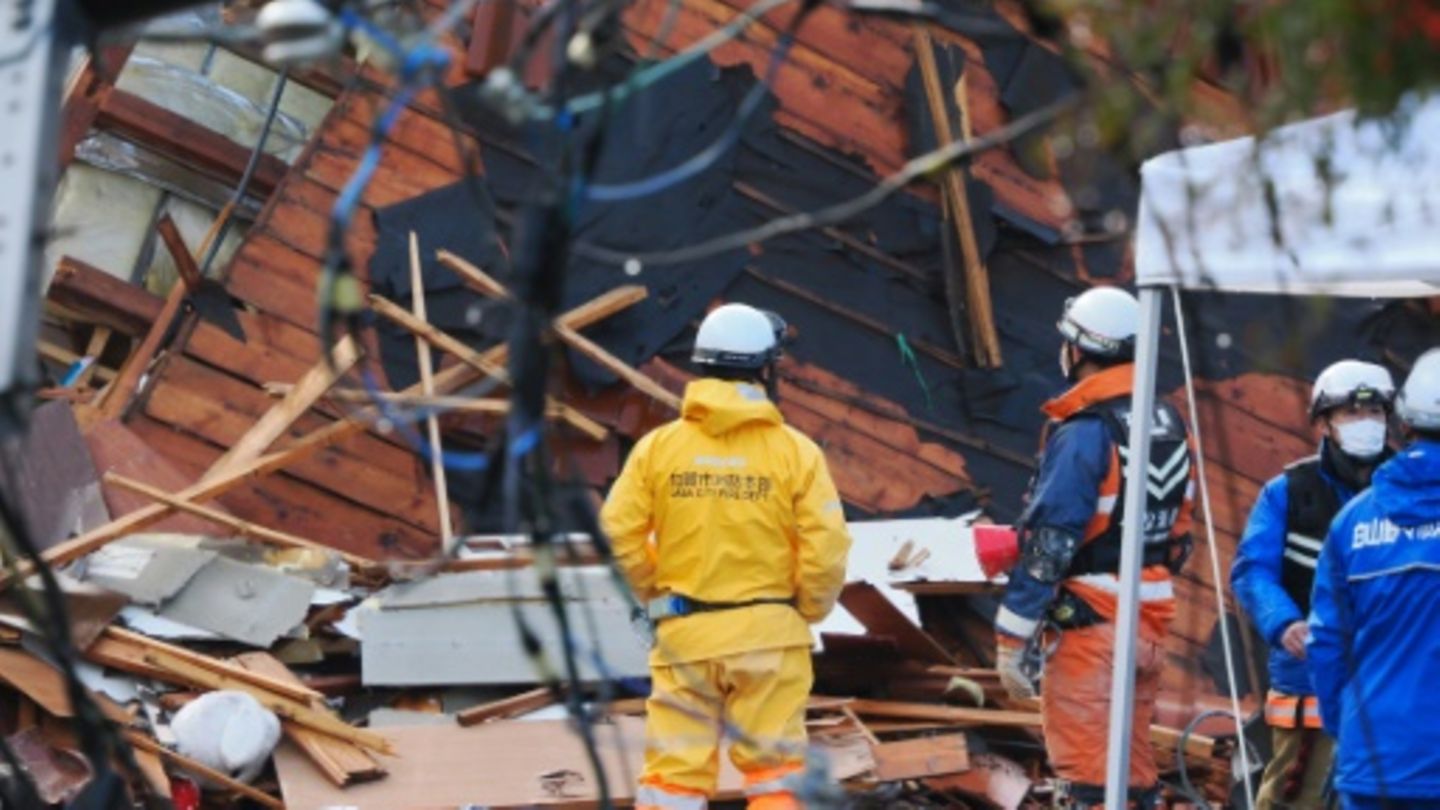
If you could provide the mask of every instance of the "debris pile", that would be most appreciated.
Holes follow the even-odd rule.
[[[642,760],[647,646],[611,571],[579,554],[558,572],[560,597],[577,621],[577,659],[585,694],[575,695],[541,677],[550,664],[526,654],[522,636],[534,633],[548,655],[559,655],[560,640],[523,541],[495,536],[461,538],[456,558],[440,566],[388,565],[249,529],[250,538],[185,531],[116,531],[95,481],[108,493],[144,493],[161,505],[180,497],[111,473],[87,476],[67,469],[79,536],[108,538],[58,570],[83,687],[134,752],[130,789],[190,807],[240,797],[265,807],[585,806],[600,797],[600,786],[569,713],[579,708],[593,729],[610,797],[625,802]],[[974,555],[970,518],[854,522],[855,547],[840,608],[818,629],[816,695],[807,722],[827,780],[873,802],[1013,808],[1049,794],[1037,707],[1007,700],[993,671],[980,667],[964,649],[989,646],[988,627],[942,619],[955,604],[997,589]],[[16,596],[40,585],[32,575],[0,609],[0,702],[5,738],[47,803],[61,803],[83,790],[95,770],[81,749],[65,678]],[[1156,725],[1151,737],[1169,779],[1220,801],[1229,791],[1229,745],[1208,737]],[[90,458],[63,403],[48,405],[33,438]],[[739,797],[740,778],[728,765],[721,778],[721,797]],[[21,471],[34,484],[53,469],[38,462]],[[47,557],[74,546],[72,539],[50,547]]]

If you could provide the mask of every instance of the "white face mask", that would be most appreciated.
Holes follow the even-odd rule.
[[[1378,456],[1384,450],[1387,430],[1384,420],[1364,419],[1334,426],[1337,441],[1341,450],[1351,457],[1364,460]]]

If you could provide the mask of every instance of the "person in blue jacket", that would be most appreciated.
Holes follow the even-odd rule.
[[[1325,729],[1338,739],[1334,782],[1346,808],[1384,808],[1430,810],[1440,807],[1440,347],[1427,352],[1415,364],[1399,396],[1396,411],[1414,441],[1376,470],[1371,488],[1353,500],[1335,519],[1318,563],[1309,622],[1311,634],[1307,647],[1311,674]]]
[[[1395,393],[1391,375],[1378,365],[1345,359],[1326,368],[1313,385],[1309,415],[1324,431],[1318,454],[1295,462],[1265,485],[1252,509],[1231,573],[1232,590],[1269,647],[1270,690],[1266,698],[1265,719],[1271,730],[1272,754],[1261,780],[1255,806],[1263,810],[1280,807],[1316,810],[1324,805],[1324,790],[1333,758],[1333,741],[1321,729],[1320,711],[1312,691],[1304,646],[1308,633],[1306,620],[1317,559],[1332,520],[1344,504],[1369,485],[1371,474],[1386,454],[1387,418]]]

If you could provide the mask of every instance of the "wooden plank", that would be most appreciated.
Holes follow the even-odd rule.
[[[364,503],[340,496],[294,476],[284,473],[254,480],[206,504],[262,526],[282,526],[291,533],[319,540],[329,547],[370,559],[392,561],[434,557],[433,534],[393,516],[386,500]],[[132,432],[162,454],[151,452],[181,474],[177,479],[161,482],[137,475],[135,469],[125,473],[127,477],[138,478],[168,493],[178,493],[200,477],[221,454],[223,449],[142,414],[127,424]],[[121,495],[135,500],[127,511],[152,505],[153,500],[112,486],[106,496]],[[205,532],[229,530],[178,512],[178,518],[200,524]],[[334,451],[321,451],[319,458],[326,458]],[[163,529],[177,516],[160,523]]]
[[[352,743],[311,730],[288,719],[282,722],[283,731],[316,765],[333,783],[340,787],[384,777],[386,770],[370,753]],[[237,656],[231,660],[237,666],[250,671],[266,674],[277,680],[303,685],[299,678],[287,667],[268,652],[258,651]]]
[[[324,544],[285,532],[272,529],[241,519],[209,507],[181,500],[164,491],[114,473],[108,473],[103,477],[106,483],[117,485],[141,494],[185,512],[228,526],[240,534],[289,548],[305,548],[338,555],[353,568],[362,573],[376,568],[379,562],[337,550]]]
[[[923,703],[910,703],[863,699],[856,699],[849,704],[854,712],[863,717],[880,717],[946,723],[967,727],[983,727],[1039,729],[1043,723],[1039,712],[957,707]]]
[[[61,117],[57,159],[62,170],[72,163],[75,149],[89,132],[105,100],[114,90],[114,81],[126,63],[133,48],[133,42],[101,48],[97,53],[87,52],[79,69],[67,87]]]
[[[214,667],[196,665],[190,657],[159,650],[145,652],[145,662],[195,684],[213,690],[233,689],[246,692],[278,716],[380,753],[394,753],[393,747],[385,737],[375,732],[349,725],[335,715],[316,709],[307,701],[297,701],[280,695],[272,688],[255,686],[254,678],[263,678],[275,685],[281,682],[245,670],[231,667],[244,675],[237,677],[217,671]]]
[[[285,803],[265,792],[236,780],[226,774],[164,747],[144,734],[127,729],[124,734],[127,741],[137,749],[156,755],[183,770],[211,781],[227,790],[237,793],[266,807],[284,810]]]
[[[461,726],[467,727],[493,720],[511,718],[552,705],[555,701],[554,695],[548,687],[540,687],[503,699],[478,705],[462,711],[455,716]]]
[[[309,434],[286,449],[274,452],[253,461],[228,476],[198,483],[176,494],[177,498],[188,501],[203,501],[220,496],[253,478],[266,475],[356,434],[364,429],[365,422],[359,421],[374,416],[373,412],[355,415]],[[164,504],[156,504],[131,513],[48,550],[44,554],[46,562],[52,565],[61,565],[91,552],[118,537],[137,531],[169,515],[174,508]],[[615,289],[566,313],[560,321],[578,329],[619,312],[645,298],[645,287],[627,286]],[[436,390],[449,392],[474,381],[475,371],[467,366],[456,366],[436,374]],[[509,351],[503,345],[484,353],[487,363],[500,364]],[[13,574],[7,574],[0,582],[0,586],[13,582]],[[19,571],[23,576],[30,572],[31,566],[21,565]],[[403,393],[417,393],[419,388],[413,386]]]
[[[289,475],[338,496],[376,508],[402,520],[428,534],[435,534],[437,527],[429,481],[416,475],[421,463],[409,449],[384,440],[370,430],[320,454],[303,458],[284,470]],[[200,438],[224,450],[239,441],[274,402],[263,391],[189,358],[177,358],[157,383],[144,415]],[[301,415],[275,448],[282,449],[312,432],[337,423],[316,411]]]
[[[307,704],[323,698],[319,693],[303,685],[274,678],[262,673],[251,672],[220,659],[205,655],[122,628],[111,625],[86,652],[87,657],[114,668],[149,675],[159,672],[168,673],[167,681],[175,682],[178,676],[182,684],[204,686],[205,682],[189,679],[184,673],[201,670],[230,681],[241,682],[252,688],[268,692],[294,702]],[[183,671],[171,665],[178,663],[188,667]]]
[[[446,475],[438,417],[432,414],[425,418],[431,459],[431,475],[436,495],[442,555],[447,557],[451,556],[454,534],[452,525]],[[418,324],[429,325],[428,321],[418,238],[413,229],[409,234],[410,273],[412,297],[412,313]],[[415,341],[422,396],[435,397],[433,360],[430,344],[425,338],[415,335]]]
[[[93,323],[107,326],[126,335],[143,336],[164,309],[163,301],[140,287],[126,282],[71,256],[63,256],[59,261],[47,292],[47,299],[80,313]]]
[[[107,472],[115,472],[168,492],[185,488],[194,478],[162,456],[138,430],[147,420],[142,417],[127,424],[114,420],[106,420],[91,427],[84,437],[102,487],[102,494],[111,515],[116,519],[151,504],[149,499],[116,486],[104,484],[103,475]],[[187,534],[210,534],[224,531],[223,524],[217,524],[181,512],[156,523],[154,530]]]
[[[102,103],[96,121],[96,125],[195,169],[228,185],[237,185],[250,159],[252,150],[199,123],[126,91],[115,89]],[[268,153],[259,158],[248,189],[262,197],[268,197],[275,191],[289,169],[285,162]]]
[[[65,718],[74,717],[74,712],[65,678],[57,669],[22,650],[0,647],[0,679],[38,704],[50,715]],[[91,694],[91,698],[106,717],[112,721],[124,724],[130,721],[129,715],[105,697]]]
[[[225,476],[257,458],[288,430],[293,423],[302,415],[341,377],[360,359],[360,352],[351,336],[346,335],[333,347],[327,359],[322,360],[301,377],[282,401],[265,413],[246,434],[228,450],[205,475],[201,481]]]
[[[999,367],[1003,362],[998,334],[995,325],[987,271],[979,254],[963,167],[956,165],[944,172],[942,182],[946,210],[956,232],[963,262],[963,278],[953,278],[953,267],[946,267],[946,285],[953,322],[962,292],[970,323],[970,348],[979,366],[991,368]],[[938,142],[945,145],[956,140],[951,128],[948,109],[940,83],[933,42],[926,22],[916,22],[913,26],[916,50],[931,119]],[[962,73],[956,92],[961,114],[960,141],[969,142],[968,112],[964,94],[965,77]]]
[[[87,386],[92,378],[98,374],[102,380],[114,379],[113,374],[107,375],[111,370],[100,366],[99,361],[105,350],[113,333],[110,327],[97,324],[92,333],[85,352],[86,357],[92,358],[91,363],[82,371],[73,384],[75,388],[83,388]]]
[[[82,355],[42,339],[38,340],[36,345],[39,355],[67,366],[71,366],[83,359]],[[87,375],[92,373],[104,382],[113,381],[117,376],[117,372],[93,362],[86,370]],[[78,386],[81,380],[77,378],[76,385]]]
[[[453,356],[476,371],[508,383],[510,378],[507,370],[497,363],[488,361],[486,357],[452,336],[425,322],[417,319],[407,310],[381,296],[373,294],[368,297],[372,307],[375,312]],[[608,429],[586,416],[547,396],[547,407],[559,407],[564,421],[597,441],[602,440],[608,433]]]
[[[154,358],[175,319],[180,316],[182,303],[186,295],[186,290],[183,284],[175,284],[169,293],[162,308],[140,344],[123,364],[117,377],[93,410],[87,409],[76,413],[83,426],[102,420],[117,418],[125,411],[136,393],[142,377]]]
[[[564,343],[649,396],[677,412],[681,406],[680,398],[643,373],[618,358],[574,329],[557,324],[554,328],[557,335]],[[477,291],[492,298],[506,300],[511,298],[510,292],[497,281],[461,257],[445,250],[437,251],[437,258],[444,265],[459,275],[466,284]]]
[[[871,635],[894,639],[902,655],[925,662],[940,664],[954,664],[954,658],[930,636],[914,624],[882,594],[874,586],[864,582],[850,582],[842,590],[839,600],[846,610],[856,617]]]
[[[950,734],[883,743],[872,746],[876,764],[876,779],[885,782],[924,778],[963,772],[970,768],[966,736],[962,734]]]
[[[517,12],[515,3],[483,3],[477,10],[472,26],[471,36],[464,59],[464,70],[471,76],[482,77],[495,67],[506,64],[512,53],[513,43],[520,41],[524,31],[524,18]]]

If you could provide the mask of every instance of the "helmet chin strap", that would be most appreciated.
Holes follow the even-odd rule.
[[[1064,378],[1067,382],[1075,382],[1075,374],[1078,364],[1074,358],[1074,347],[1072,343],[1068,341],[1064,341],[1061,345],[1060,356],[1060,369]]]
[[[777,366],[774,362],[770,362],[763,367],[760,374],[760,378],[764,389],[768,397],[772,403],[778,406],[780,399],[778,392],[778,373]]]

